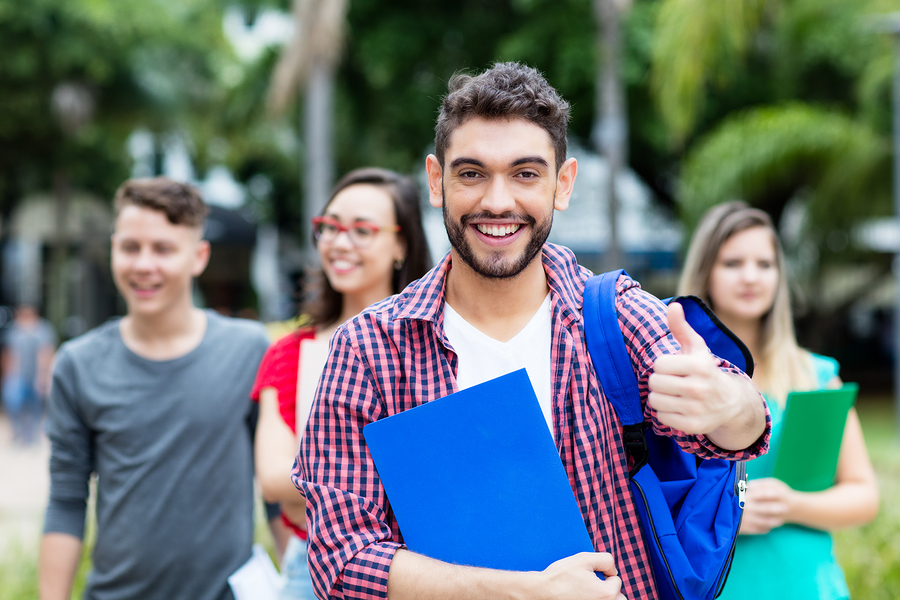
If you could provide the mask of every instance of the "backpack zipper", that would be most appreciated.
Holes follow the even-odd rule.
[[[740,527],[742,522],[747,484],[746,461],[739,461],[736,466],[735,487],[741,511],[739,517],[737,531],[734,537],[727,561],[727,567],[724,572],[724,574],[720,573],[719,583],[714,598],[718,598],[721,594],[730,572],[733,562],[737,539],[740,534]]]
[[[746,465],[744,461],[739,461],[736,466],[735,483],[734,489],[739,500],[739,504],[742,509],[739,517],[738,526],[729,553],[726,565],[719,574],[718,581],[718,586],[714,596],[716,598],[720,596],[726,580],[730,571],[735,550],[736,542],[743,516],[743,510],[747,479],[746,478]],[[664,552],[662,550],[653,520],[647,519],[650,524],[653,541],[658,549],[664,565],[672,588],[680,600],[684,600],[672,573]],[[650,513],[649,505],[640,483],[635,478],[630,479],[639,491],[646,513]]]
[[[677,586],[664,552],[662,550],[656,530],[655,525],[652,518],[648,519],[650,524],[653,541],[659,550],[658,554],[662,557],[663,562],[673,590],[674,590],[679,600],[685,600]],[[650,508],[640,483],[633,478],[631,480],[635,485],[640,493],[641,498],[647,514],[650,514]]]

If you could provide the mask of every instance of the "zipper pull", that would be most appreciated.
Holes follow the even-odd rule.
[[[743,510],[745,502],[745,497],[747,486],[747,481],[744,479],[740,479],[738,482],[738,494],[739,506]]]

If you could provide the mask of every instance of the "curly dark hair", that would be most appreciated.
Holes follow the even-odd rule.
[[[364,184],[377,186],[385,191],[391,197],[394,207],[396,221],[400,228],[399,234],[406,242],[406,256],[401,268],[394,271],[392,282],[392,293],[397,294],[410,283],[425,274],[431,266],[431,258],[422,224],[419,189],[412,178],[386,169],[367,167],[349,172],[336,184],[322,212],[323,215],[333,199],[343,190],[354,185]],[[312,276],[304,291],[304,299],[299,313],[305,317],[304,325],[317,326],[327,326],[335,323],[340,316],[343,305],[343,295],[334,289],[323,272],[319,271]]]
[[[554,147],[557,172],[565,160],[567,148],[566,135],[570,112],[570,106],[536,69],[514,62],[494,63],[492,68],[476,76],[460,73],[454,75],[448,83],[448,94],[444,97],[436,125],[435,154],[442,167],[452,131],[473,117],[492,119],[523,118],[543,128],[550,136]]]

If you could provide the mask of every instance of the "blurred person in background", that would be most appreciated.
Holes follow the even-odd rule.
[[[741,202],[730,202],[711,208],[699,224],[690,245],[677,293],[681,295],[696,295],[708,303],[720,320],[748,346],[756,362],[753,380],[768,400],[772,417],[773,439],[780,435],[788,392],[840,387],[839,366],[833,358],[817,355],[800,348],[795,336],[782,247],[768,214]],[[834,556],[830,530],[865,524],[876,516],[878,505],[878,488],[856,411],[851,408],[847,418],[834,485],[821,492],[801,492],[772,477],[754,479],[754,473],[771,473],[766,464],[775,458],[770,454],[748,462],[749,481],[741,530],[728,580],[720,598],[730,600],[745,599],[790,598],[794,600],[832,600],[850,598],[845,577]]]
[[[39,584],[41,600],[69,600],[80,558],[91,476],[97,474],[96,539],[84,597],[91,600],[232,600],[227,578],[252,556],[254,498],[252,441],[257,413],[249,394],[257,367],[269,343],[261,323],[227,317],[193,306],[191,285],[207,266],[211,247],[202,234],[209,209],[195,188],[162,177],[126,181],[116,193],[114,232],[111,239],[111,265],[114,282],[128,309],[125,317],[108,322],[61,346],[54,369],[46,427],[51,443],[50,490],[39,560]]]
[[[42,411],[49,392],[51,369],[58,338],[51,324],[40,317],[36,308],[28,303],[16,307],[14,320],[6,333],[0,363],[2,367],[2,400],[12,422],[14,443],[29,445],[37,442]]]
[[[265,499],[270,502],[280,502],[284,519],[293,532],[282,562],[282,572],[286,579],[281,597],[285,600],[314,599],[307,559],[306,502],[292,482],[290,476],[320,373],[324,366],[329,340],[338,326],[370,305],[400,291],[409,283],[425,274],[431,265],[421,218],[419,193],[412,179],[384,169],[362,168],[350,172],[337,183],[322,214],[313,220],[314,241],[323,269],[313,281],[301,310],[301,327],[272,345],[263,359],[251,395],[261,404],[255,447],[257,476]]]

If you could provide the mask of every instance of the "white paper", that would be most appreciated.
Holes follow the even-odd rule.
[[[283,586],[283,578],[277,571],[271,559],[265,549],[259,544],[254,544],[251,558],[228,578],[228,582],[232,590],[236,600],[278,600],[280,591]]]
[[[309,416],[316,389],[319,379],[327,361],[329,346],[328,340],[320,340],[313,338],[301,340],[300,357],[298,367],[298,378],[296,412],[296,427],[298,443],[302,438]]]

